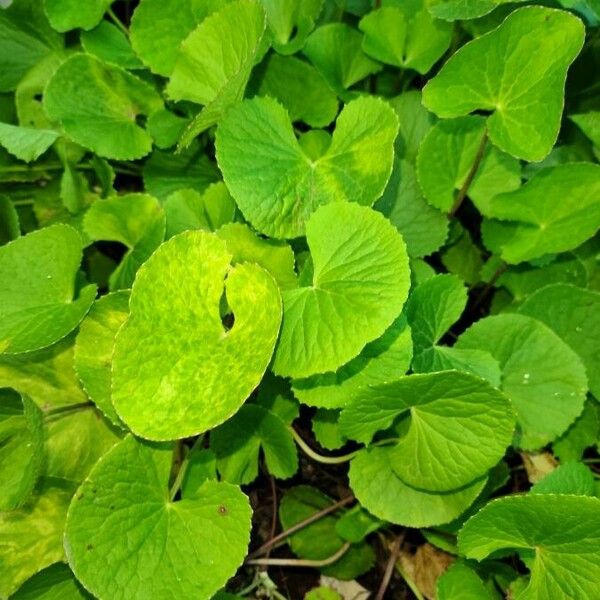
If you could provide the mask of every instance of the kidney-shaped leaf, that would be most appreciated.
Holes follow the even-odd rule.
[[[135,121],[140,115],[147,116],[162,107],[162,100],[153,87],[118,67],[106,64],[89,55],[75,54],[64,62],[53,75],[44,93],[44,107],[51,120],[59,122],[67,135],[74,141],[106,158],[129,160],[141,158],[150,152],[153,138]]]
[[[232,255],[227,251],[225,242],[212,233],[201,231],[188,231],[173,237],[159,248],[139,270],[130,298],[130,316],[117,335],[113,359],[112,398],[115,409],[124,422],[137,434],[150,439],[163,440],[181,438],[200,433],[220,424],[235,413],[260,381],[272,355],[281,319],[281,300],[276,283],[268,273],[256,265],[245,263],[231,268]],[[228,331],[222,323],[219,305],[224,292],[235,321]]]
[[[76,327],[90,308],[96,293],[96,285],[88,285],[81,290],[78,298],[74,299],[76,276],[82,257],[82,241],[80,235],[71,227],[61,224],[38,230],[0,247],[0,352],[9,353],[27,352],[47,347],[65,336]]]
[[[234,573],[243,560],[249,540],[251,510],[247,499],[239,489],[231,484],[207,481],[190,497],[174,502],[169,499],[168,481],[171,453],[164,450],[154,450],[129,436],[108,452],[96,465],[74,496],[69,508],[65,533],[65,548],[69,563],[78,579],[97,597],[114,599],[147,598],[166,600],[176,597],[209,599]]]
[[[501,256],[507,262],[513,264],[538,258],[546,254],[563,252],[575,248],[594,235],[600,227],[600,165],[589,163],[569,163],[542,170],[518,190],[497,195],[490,201],[486,215],[494,219],[484,222],[482,232],[486,245]]]
[[[314,265],[312,285],[283,291],[284,316],[281,333],[273,364],[276,374],[304,377],[335,370],[358,355],[366,344],[381,336],[400,313],[407,296],[410,278],[406,250],[401,237],[392,225],[379,213],[354,203],[337,202],[319,208],[307,224],[307,239]]]
[[[502,371],[501,389],[506,393],[515,406],[519,428],[519,446],[526,448],[538,448],[548,443],[564,432],[582,411],[587,391],[587,381],[584,367],[576,353],[552,331],[539,321],[523,315],[508,314],[484,318],[476,323],[459,338],[456,346],[460,348],[485,350],[494,356],[499,363]]]
[[[410,375],[388,383],[372,386],[361,393],[355,401],[342,412],[340,423],[343,435],[368,444],[376,431],[387,429],[395,419],[403,415],[407,416],[406,432],[394,446],[389,455],[392,468],[403,481],[411,486],[430,491],[447,491],[466,485],[487,472],[502,458],[512,439],[515,419],[509,400],[499,391],[487,382],[473,376],[455,371],[447,371],[438,373]]]
[[[256,98],[248,100],[233,108],[219,126],[216,137],[217,157],[225,182],[245,217],[261,232],[274,237],[294,238],[304,234],[305,222],[318,206],[333,201],[346,200],[369,206],[381,195],[390,176],[393,164],[393,143],[398,130],[398,120],[391,106],[376,98],[363,97],[347,104],[339,115],[329,148],[320,158],[312,159],[304,153],[297,140],[287,112],[279,103],[270,98]]]
[[[49,20],[52,27],[58,31],[63,32],[77,28],[88,30],[96,26],[101,20],[106,10],[114,0],[88,0],[82,3],[78,0],[44,0],[44,7]]]
[[[423,99],[425,106],[441,117],[457,117],[479,110],[493,111],[487,122],[490,140],[505,152],[529,161],[539,161],[549,153],[557,138],[563,106],[564,85],[567,70],[581,49],[584,41],[584,26],[578,18],[567,12],[540,7],[526,7],[513,11],[499,27],[466,44],[452,56],[437,75],[423,89]]]
[[[535,600],[543,598],[593,598],[597,596],[600,558],[600,499],[593,497],[547,494],[528,494],[497,499],[491,502],[465,524],[459,534],[458,541],[460,552],[468,558],[483,560],[493,552],[511,550],[527,550],[535,552],[531,567],[531,578],[529,584],[516,596],[516,600]]]

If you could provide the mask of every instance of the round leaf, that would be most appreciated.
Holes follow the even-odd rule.
[[[408,485],[427,491],[448,491],[464,486],[483,475],[502,458],[512,439],[515,420],[512,408],[507,398],[487,382],[467,374],[454,371],[447,371],[438,373],[410,375],[389,383],[372,386],[361,393],[355,401],[342,412],[340,423],[343,435],[368,444],[375,432],[389,428],[395,419],[403,415],[409,420],[404,426],[405,433],[387,454],[394,471]]]
[[[97,597],[121,600],[137,598],[170,599],[175,597],[209,599],[233,575],[245,556],[249,540],[251,510],[247,499],[238,488],[229,484],[210,481],[205,482],[192,497],[174,502],[169,500],[167,481],[171,459],[170,452],[154,450],[129,436],[106,454],[96,465],[74,496],[69,508],[65,533],[65,549],[70,566],[83,585]]]
[[[189,231],[175,236],[161,246],[139,270],[130,297],[130,316],[117,335],[113,357],[112,400],[118,415],[137,434],[148,439],[163,440],[187,437],[211,429],[233,415],[260,381],[272,355],[281,319],[281,300],[276,283],[268,273],[258,266],[246,263],[231,268],[232,255],[227,251],[225,242],[210,232]],[[230,331],[222,324],[219,305],[224,291],[235,321]]]
[[[314,265],[312,285],[283,291],[284,316],[281,334],[272,367],[277,374],[301,377],[335,370],[358,355],[366,344],[380,337],[400,313],[407,296],[410,278],[406,250],[401,237],[390,223],[379,213],[354,203],[335,202],[318,209],[308,223],[306,234]]]
[[[511,400],[516,409],[519,432],[518,444],[524,448],[539,448],[562,434],[582,411],[587,391],[587,381],[584,367],[577,355],[558,336],[539,321],[522,315],[508,314],[488,317],[479,321],[464,333],[457,342],[457,348],[485,350],[493,355],[500,364],[502,371],[501,388]]]
[[[392,469],[389,448],[372,448],[360,452],[351,462],[349,474],[351,488],[363,507],[377,517],[388,522],[409,527],[429,527],[444,524],[454,520],[470,506],[484,488],[486,481],[485,477],[476,481],[464,488],[445,493],[428,492],[410,487],[401,480]]]

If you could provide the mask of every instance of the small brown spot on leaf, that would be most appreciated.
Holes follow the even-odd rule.
[[[228,514],[228,510],[226,506],[222,505],[221,504],[218,508],[218,513],[221,515],[226,515]]]

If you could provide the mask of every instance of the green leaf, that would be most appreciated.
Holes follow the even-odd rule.
[[[44,435],[41,410],[26,396],[21,396],[11,390],[0,390],[0,511],[12,510],[22,505],[30,495],[41,471],[44,459],[43,440]]]
[[[422,74],[427,73],[449,47],[452,35],[452,25],[432,18],[427,9],[427,3],[422,0],[413,0],[409,2],[401,0],[386,0],[381,7],[363,17],[359,24],[360,29],[366,34],[362,42],[362,47],[366,54],[386,64],[407,69],[413,69]]]
[[[47,348],[42,350],[15,355],[0,355],[0,387],[11,387],[30,398],[43,410],[54,407],[58,407],[81,403],[87,401],[87,397],[81,388],[74,369],[73,360],[73,352],[74,334],[69,336]]]
[[[191,189],[182,189],[169,195],[163,205],[166,216],[166,235],[167,239],[181,232],[194,229],[200,229],[210,231],[216,231],[224,225],[233,221],[236,208],[235,204],[223,182],[217,182],[212,184],[201,194]]]
[[[421,142],[429,130],[436,120],[436,117],[425,108],[422,103],[422,96],[420,92],[415,90],[411,90],[401,94],[390,100],[390,103],[397,113],[401,126],[396,141],[396,157],[409,162],[414,167]]]
[[[148,115],[162,107],[162,100],[152,86],[116,66],[106,64],[89,55],[75,54],[65,61],[54,74],[47,85],[44,97],[44,107],[51,120],[59,122],[69,138],[103,157],[122,160],[131,160],[143,157],[151,151],[152,137],[136,123],[139,116]]]
[[[155,440],[183,438],[203,432],[225,421],[237,411],[259,382],[271,358],[280,324],[282,308],[278,288],[272,277],[259,266],[246,263],[231,268],[232,255],[227,251],[225,243],[212,233],[191,231],[175,236],[161,246],[139,270],[130,297],[130,316],[117,335],[113,357],[112,400],[118,415],[136,434]],[[219,304],[223,293],[236,321],[229,331],[222,325]]]
[[[582,411],[587,389],[587,381],[583,365],[575,353],[553,332],[539,321],[523,315],[509,314],[484,318],[468,329],[457,341],[457,348],[485,350],[493,355],[500,364],[502,371],[501,388],[511,400],[516,410],[518,429],[517,445],[526,449],[539,448],[561,435]]]
[[[395,379],[409,370],[412,354],[411,332],[404,315],[400,315],[381,337],[366,345],[359,355],[342,366],[334,373],[327,373],[293,381],[292,389],[296,397],[304,404],[326,408],[343,408],[352,402],[363,390],[372,385]]]
[[[131,43],[137,55],[154,73],[165,76],[169,76],[173,70],[180,46],[183,41],[203,19],[225,4],[227,0],[170,0],[166,3],[162,0],[141,0],[137,6],[131,20],[130,35]]]
[[[162,242],[165,234],[165,214],[156,198],[146,194],[134,193],[97,200],[86,213],[83,223],[85,233],[94,241],[103,240],[116,241],[125,245],[128,249],[116,270],[111,275],[109,281],[111,290],[130,288],[134,280],[136,272]]]
[[[489,203],[488,216],[495,220],[485,221],[482,230],[486,246],[498,253],[507,263],[514,264],[538,258],[546,254],[572,250],[593,236],[600,226],[600,166],[592,163],[569,163],[542,170],[518,190],[498,195]]]
[[[570,115],[569,117],[583,132],[592,142],[596,148],[600,148],[600,111],[591,111],[586,113]]]
[[[417,160],[417,174],[420,185],[426,198],[430,204],[445,212],[449,212],[454,209],[459,190],[463,188],[481,150],[481,145],[485,143],[485,118],[477,116],[467,116],[460,118],[440,121],[431,128],[421,144]],[[494,147],[486,145],[483,157],[474,177],[467,189],[469,197],[483,214],[487,214],[490,201],[497,194],[517,189],[521,183],[521,170],[519,161]]]
[[[530,550],[534,554],[530,563],[531,578],[526,588],[516,596],[516,600],[532,600],[536,598],[593,598],[597,591],[598,567],[600,560],[600,499],[587,497],[549,494],[530,494],[503,498],[492,501],[466,523],[458,536],[459,550],[468,558],[482,560],[493,552],[503,550]]]
[[[87,394],[108,419],[118,426],[120,422],[111,402],[111,361],[116,333],[125,320],[128,314],[128,306],[129,292],[122,291],[105,295],[94,303],[85,319],[81,324],[77,337],[74,357],[77,374]]]
[[[409,527],[429,527],[449,523],[465,511],[474,501],[483,489],[487,478],[482,478],[461,489],[445,493],[429,492],[410,487],[401,480],[392,469],[390,448],[372,448],[360,451],[351,463],[349,474],[351,488],[363,507],[375,516],[388,522]]]
[[[172,598],[208,598],[225,584],[243,560],[249,540],[251,510],[247,499],[238,488],[229,484],[210,481],[205,482],[193,497],[174,502],[169,499],[167,483],[170,453],[163,450],[154,450],[129,436],[104,456],[78,490],[70,505],[65,532],[65,547],[70,566],[81,583],[96,596],[103,598],[134,598],[151,597],[157,600]]]
[[[304,596],[304,600],[343,600],[343,598],[338,592],[331,588],[322,586],[320,586],[311,590]]]
[[[588,398],[586,402],[582,413],[562,436],[557,439],[552,445],[554,454],[562,461],[576,461],[581,459],[585,450],[589,447],[594,446],[600,437],[600,420],[597,403],[592,398]]]
[[[279,479],[286,479],[292,477],[298,469],[298,460],[296,447],[288,427],[278,416],[259,406],[246,404],[230,419],[211,432],[211,449],[216,453],[218,470],[225,481],[236,484],[248,484],[254,481],[258,475],[258,464],[261,451],[264,456],[268,472]]]
[[[454,371],[406,376],[391,382],[369,387],[341,413],[340,424],[342,433],[348,437],[368,444],[376,432],[387,429],[400,417],[404,417],[403,434],[388,454],[391,467],[406,484],[424,490],[438,492],[452,490],[465,486],[491,469],[503,456],[512,439],[515,422],[513,410],[507,398],[485,381],[467,374]],[[478,442],[486,439],[485,446]]]
[[[349,542],[358,543],[362,541],[366,536],[382,527],[384,523],[369,513],[359,505],[355,505],[344,513],[337,522],[335,528],[338,535]]]
[[[589,496],[595,496],[595,482],[593,473],[588,467],[581,463],[573,462],[560,465],[532,486],[530,493],[543,494],[569,494]]]
[[[343,23],[330,23],[317,28],[307,39],[302,51],[323,76],[333,90],[342,97],[346,96],[346,90],[370,75],[378,72],[383,68],[380,64],[367,56],[362,49],[362,42],[363,36],[355,29]]]
[[[523,0],[430,0],[428,7],[432,15],[438,18],[450,21],[471,19],[475,19],[483,16],[489,13],[499,6],[508,3],[515,3],[525,1]]]
[[[467,284],[472,285],[478,283],[481,279],[481,270],[484,262],[481,248],[474,242],[470,232],[460,225],[457,221],[453,221],[449,243],[444,250],[441,256],[441,260],[444,266],[449,272],[458,276]]]
[[[474,569],[461,560],[457,560],[437,579],[436,592],[436,598],[439,600],[496,600],[497,596],[488,590],[484,583]]]
[[[8,8],[0,8],[0,92],[13,91],[26,73],[47,55],[62,48],[64,44],[63,38],[51,28],[43,9],[43,3],[39,0],[14,0]]]
[[[304,234],[306,221],[319,205],[344,200],[370,205],[380,196],[391,173],[393,158],[393,142],[398,130],[397,118],[392,109],[379,99],[363,97],[345,106],[337,120],[331,143],[324,155],[316,159],[310,159],[299,146],[286,110],[271,98],[256,98],[246,101],[231,109],[219,126],[216,137],[217,159],[225,181],[244,216],[261,232],[274,237],[294,238]]]
[[[55,29],[60,32],[65,32],[77,28],[81,28],[85,30],[89,30],[93,28],[100,22],[106,11],[114,0],[86,0],[83,4],[78,0],[44,0],[44,4],[45,10],[51,25]]]
[[[281,290],[296,288],[298,284],[297,277],[294,269],[295,257],[292,249],[286,242],[261,238],[252,231],[248,226],[241,223],[226,223],[217,231],[217,235],[226,242],[228,252],[232,254],[234,264],[246,262],[256,263],[270,273],[277,282]]]
[[[10,199],[6,196],[0,195],[0,246],[19,237],[20,235],[20,225],[17,211]]]
[[[312,430],[316,440],[320,446],[329,450],[335,450],[344,446],[347,440],[341,433],[338,421],[339,419],[340,411],[333,409],[324,409],[318,408],[311,420]]]
[[[143,64],[135,54],[125,34],[116,26],[106,21],[101,21],[98,25],[90,31],[82,32],[81,37],[81,42],[84,49],[88,54],[91,54],[105,62],[116,65],[125,69],[138,69],[143,68]]]
[[[420,188],[414,166],[406,160],[395,160],[393,171],[387,186],[382,196],[376,203],[374,207],[385,215],[397,228],[406,243],[409,256],[417,258],[430,255],[440,248],[445,242],[448,232],[448,219],[443,213],[427,203]]]
[[[323,560],[335,554],[344,545],[345,540],[336,533],[336,526],[339,516],[347,513],[342,509],[332,515],[326,516],[294,533],[287,539],[292,551],[300,557],[311,560]],[[309,517],[320,510],[332,504],[332,499],[315,488],[304,485],[300,485],[287,490],[280,503],[279,510],[279,516],[283,529],[287,529]],[[330,566],[320,568],[323,574],[345,580],[351,580],[365,572],[372,566],[375,556],[372,548],[363,542],[351,546],[349,550],[337,561]]]
[[[486,122],[490,140],[503,151],[529,161],[541,161],[550,151],[557,138],[563,106],[564,85],[567,69],[581,50],[584,39],[584,26],[578,18],[566,12],[540,7],[525,7],[512,12],[498,28],[466,44],[455,53],[423,90],[424,105],[442,118],[463,116],[477,110],[492,111]]]
[[[46,417],[45,450],[47,458],[44,473],[48,477],[64,480],[78,484],[86,477],[93,466],[107,451],[119,441],[120,432],[112,427],[92,407],[86,407],[79,410],[67,411],[63,413],[50,414]]]
[[[208,157],[198,145],[194,144],[189,148],[175,155],[169,152],[154,151],[145,164],[143,170],[143,178],[146,191],[157,198],[162,202],[173,193],[185,189],[192,189],[202,193],[210,184],[219,181],[219,174],[215,164]]]
[[[54,142],[58,137],[57,132],[49,130],[21,127],[4,123],[0,123],[0,143],[9,153],[26,162],[32,162],[41,156]]]
[[[4,599],[17,590],[23,582],[42,569],[64,559],[63,540],[63,531],[71,494],[60,488],[45,482],[22,508],[2,514],[0,521],[0,594]]]
[[[89,285],[80,290],[77,298],[73,299],[75,292],[75,278],[82,256],[82,243],[79,234],[73,229],[65,225],[56,225],[30,233],[0,247],[0,351],[11,354],[36,350],[49,346],[64,337],[77,326],[90,308],[96,293],[96,286]]]
[[[266,17],[262,6],[253,0],[235,0],[204,20],[182,43],[166,91],[172,100],[186,100],[204,105],[204,109],[196,117],[183,134],[181,143],[185,148],[199,134],[219,122],[228,110],[241,100],[253,67],[266,52],[267,44],[263,43],[266,27]]]
[[[312,66],[306,62],[294,57],[283,57],[273,53],[267,60],[264,71],[261,75],[258,93],[264,96],[269,96],[279,101],[287,110],[292,121],[303,121],[311,127],[325,127],[332,122],[338,111],[338,104],[336,95],[329,87],[320,73]]]
[[[447,274],[440,274],[432,277],[414,288],[407,304],[406,313],[411,327],[414,350],[413,369],[417,372],[429,372],[455,369],[474,374],[489,381],[496,386],[500,383],[500,369],[497,362],[490,353],[479,350],[462,349],[437,345],[441,338],[460,317],[464,310],[467,302],[467,290],[458,277]]]
[[[182,498],[190,498],[197,494],[199,489],[204,482],[208,480],[217,480],[217,462],[215,453],[209,449],[201,448],[195,445],[186,458],[187,464],[180,489]]]
[[[76,580],[68,566],[62,563],[56,563],[34,575],[23,584],[16,593],[11,596],[11,600],[90,600],[92,598]]]
[[[302,48],[308,35],[313,29],[323,7],[324,0],[260,0],[266,11],[270,30],[272,34],[272,44],[277,52],[285,55],[294,53]]]
[[[396,231],[379,213],[353,203],[334,202],[317,210],[307,225],[307,242],[311,251],[314,267],[311,285],[283,291],[284,318],[281,332],[273,363],[274,373],[298,378],[335,370],[358,355],[366,344],[380,337],[399,315],[407,295],[409,284],[408,262],[404,243]]]
[[[597,351],[600,344],[600,293],[569,285],[560,283],[541,288],[526,299],[519,309],[519,312],[542,321],[576,352],[586,368],[590,392],[600,399],[600,356]]]

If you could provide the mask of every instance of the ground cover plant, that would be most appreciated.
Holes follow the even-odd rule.
[[[600,598],[600,236],[600,3],[596,0],[525,2],[493,0],[12,0],[0,13],[0,598],[134,600],[263,598],[280,599],[410,598],[448,600],[594,600]]]

